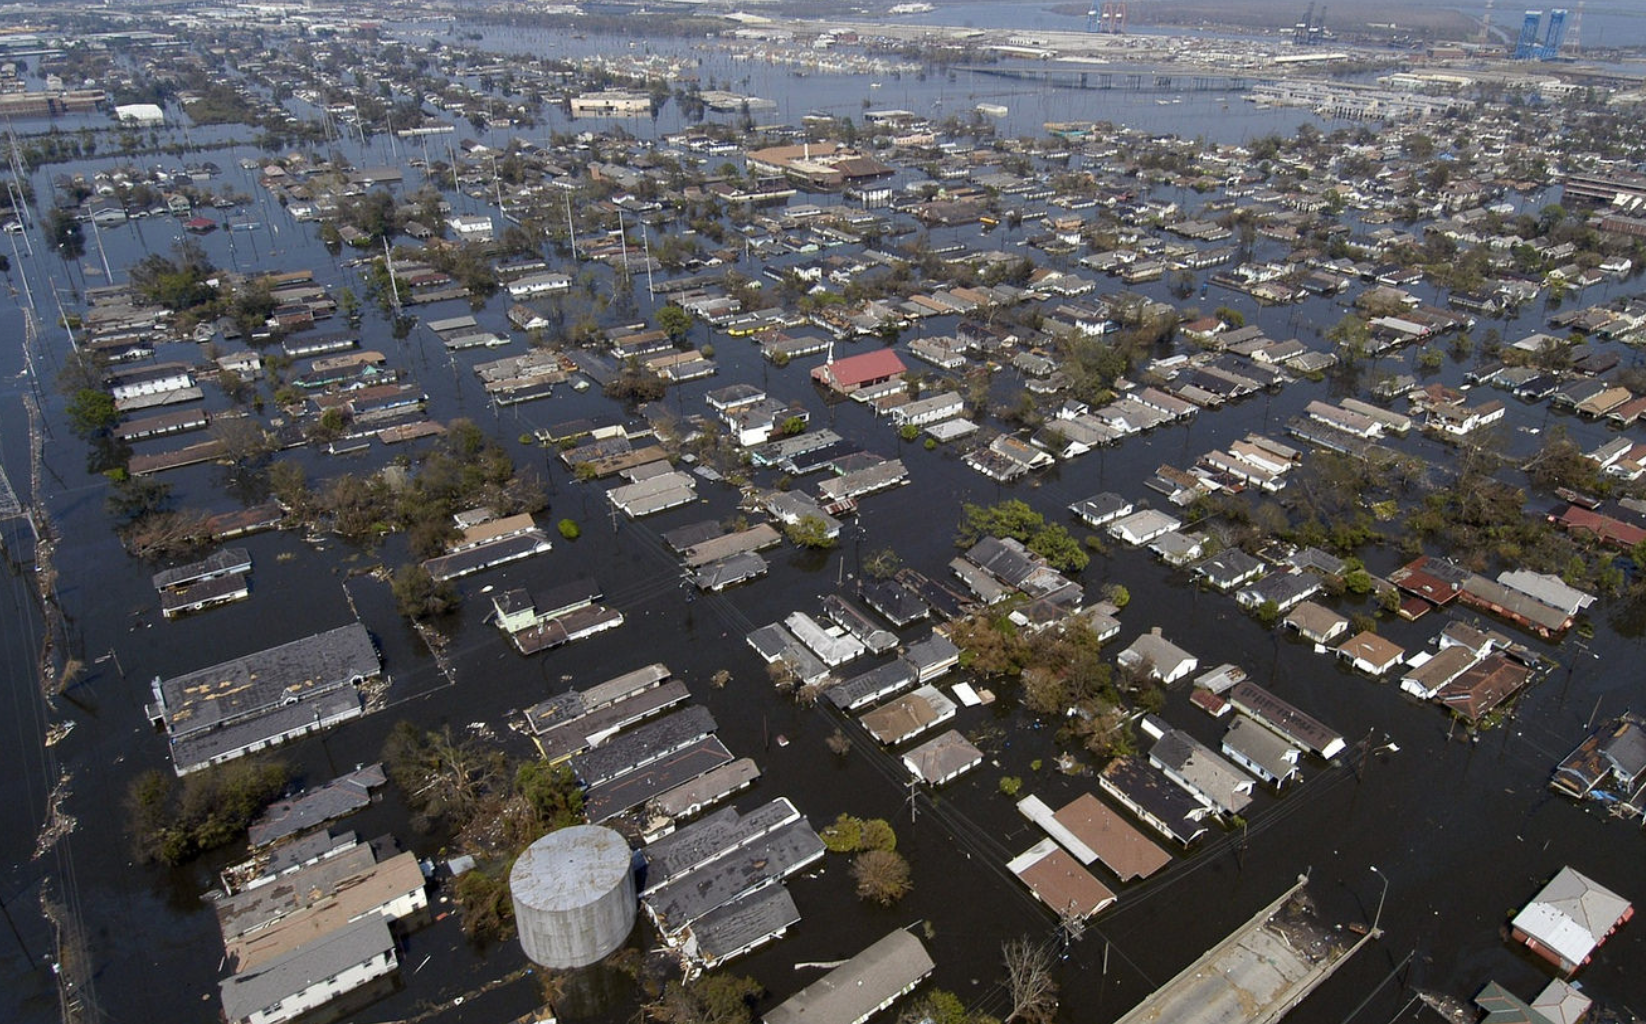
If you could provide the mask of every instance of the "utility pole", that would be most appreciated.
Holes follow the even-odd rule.
[[[572,255],[574,262],[577,258],[577,243],[575,233],[575,227],[570,200],[569,193],[564,193],[563,197],[565,204],[565,208]]]
[[[392,263],[392,255],[387,237],[383,241],[385,256],[385,263],[392,290],[395,311],[398,317],[401,311],[401,303]]]
[[[649,246],[649,235],[646,224],[642,217],[641,222],[644,248],[646,259],[646,268],[648,280],[648,302],[655,293],[653,285],[653,266]]]
[[[1383,884],[1376,910],[1370,934],[1373,937],[1381,937],[1380,925],[1381,915],[1389,887],[1389,881],[1388,876],[1381,872],[1375,865],[1371,865],[1370,870],[1380,878]]]
[[[28,280],[27,267],[23,264],[17,248],[16,235],[11,235],[11,244],[14,254],[14,262],[17,266],[19,274],[24,286],[25,297],[31,310],[36,309],[31,287]]]

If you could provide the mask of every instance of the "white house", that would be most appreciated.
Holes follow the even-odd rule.
[[[540,273],[524,277],[508,284],[507,288],[511,297],[518,299],[565,291],[570,288],[571,280],[569,276],[561,273]],[[487,219],[488,231],[490,223]]]
[[[570,100],[570,112],[573,117],[608,115],[640,116],[651,114],[651,97],[644,93],[609,90],[582,94]]]
[[[112,376],[111,396],[117,401],[149,395],[160,394],[192,387],[193,380],[187,368],[182,363],[158,363],[115,372]]]
[[[1103,492],[1070,505],[1069,509],[1090,526],[1096,528],[1132,514],[1134,510],[1133,503],[1119,495],[1111,492]]]
[[[494,228],[492,219],[486,215],[455,215],[447,219],[447,225],[461,241],[485,241],[493,238]]]
[[[1512,937],[1552,964],[1568,977],[1589,960],[1595,950],[1620,926],[1633,918],[1633,909],[1628,900],[1568,866],[1563,868],[1511,922]]]
[[[1117,655],[1117,661],[1122,668],[1145,671],[1149,677],[1156,679],[1164,684],[1170,684],[1192,673],[1198,666],[1197,658],[1163,638],[1160,627],[1153,627],[1149,632],[1140,636],[1127,648]]]
[[[115,106],[115,113],[120,123],[141,126],[156,126],[165,124],[165,114],[160,106],[153,104],[128,104]]]
[[[1144,509],[1113,521],[1108,526],[1108,531],[1113,537],[1133,546],[1140,546],[1180,527],[1180,521],[1166,513],[1150,509]]]
[[[1401,647],[1367,630],[1350,639],[1337,649],[1338,656],[1348,661],[1356,669],[1375,676],[1382,676],[1402,660],[1406,654]]]
[[[923,426],[959,416],[964,412],[964,404],[959,394],[952,392],[943,392],[895,407],[891,411],[891,417],[898,426],[910,425]]]

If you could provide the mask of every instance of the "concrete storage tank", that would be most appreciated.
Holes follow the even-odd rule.
[[[599,826],[575,826],[549,833],[532,844],[516,861],[509,877],[517,928],[523,950],[532,961],[544,967],[561,969],[582,967],[602,959],[621,945],[630,933],[636,916],[637,900],[629,846],[618,832]]]

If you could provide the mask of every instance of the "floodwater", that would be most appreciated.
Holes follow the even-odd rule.
[[[375,311],[366,317],[361,347],[380,349],[428,390],[433,418],[472,417],[548,480],[552,505],[542,520],[576,519],[584,534],[545,556],[463,580],[464,608],[452,624],[455,678],[445,677],[395,613],[385,586],[350,570],[408,558],[397,537],[369,552],[280,532],[245,539],[255,561],[251,600],[171,623],[161,620],[146,566],[124,555],[103,512],[104,480],[89,472],[49,382],[69,343],[58,330],[44,332],[40,366],[51,437],[43,495],[61,533],[59,594],[87,674],[47,711],[29,670],[39,626],[18,574],[8,574],[3,676],[14,724],[0,750],[6,935],[0,937],[8,1019],[46,1022],[58,1012],[36,888],[46,876],[79,910],[94,969],[91,997],[111,1022],[214,1020],[221,950],[214,919],[198,900],[232,850],[173,871],[133,864],[123,826],[123,791],[138,770],[168,768],[164,743],[143,718],[149,682],[360,618],[378,639],[392,683],[389,709],[281,752],[312,782],[371,760],[398,718],[431,728],[489,724],[521,755],[527,748],[504,727],[512,710],[660,659],[688,682],[734,754],[754,757],[765,774],[738,806],[788,795],[818,828],[842,812],[891,818],[914,869],[915,892],[892,911],[867,908],[852,896],[845,863],[833,858],[789,884],[804,918],[784,940],[735,964],[782,1000],[818,975],[794,964],[844,959],[895,927],[928,922],[937,983],[988,1013],[1003,1014],[999,944],[1022,934],[1051,942],[1056,922],[1002,867],[1041,836],[996,789],[1003,774],[1055,805],[1096,785],[1031,767],[1058,754],[1049,729],[1036,728],[1007,702],[963,711],[956,726],[989,734],[986,765],[910,808],[900,766],[851,723],[846,757],[826,750],[835,717],[778,699],[743,635],[846,585],[868,553],[888,546],[928,575],[945,576],[961,502],[1020,497],[1059,522],[1066,504],[1103,489],[1153,499],[1142,483],[1163,462],[1182,465],[1253,430],[1282,435],[1286,421],[1329,387],[1304,381],[1062,465],[1031,481],[1003,488],[966,469],[953,451],[905,443],[861,406],[826,404],[805,378],[816,356],[779,370],[758,359],[748,341],[711,335],[721,373],[674,389],[666,400],[685,413],[704,411],[703,393],[738,381],[760,384],[862,447],[906,460],[913,483],[869,498],[837,550],[819,555],[776,550],[770,577],[722,595],[689,597],[659,533],[690,522],[736,515],[732,490],[702,481],[699,502],[637,523],[611,519],[599,487],[580,484],[516,438],[534,428],[612,409],[596,389],[493,412],[467,366],[510,350],[447,354],[423,327],[398,344]],[[1506,918],[1565,863],[1633,899],[1646,898],[1640,829],[1553,797],[1544,783],[1593,718],[1640,705],[1639,634],[1614,631],[1603,602],[1593,639],[1549,651],[1562,665],[1523,699],[1513,720],[1472,744],[1449,735],[1446,717],[1253,624],[1227,597],[1199,590],[1143,553],[1114,549],[1081,575],[1089,591],[1119,581],[1133,594],[1113,651],[1156,624],[1208,666],[1230,661],[1346,736],[1383,751],[1350,764],[1307,764],[1303,784],[1280,797],[1260,796],[1242,832],[1218,835],[1144,885],[1131,885],[1070,949],[1061,970],[1066,1021],[1112,1021],[1304,873],[1328,923],[1379,922],[1386,933],[1297,1011],[1296,1021],[1405,1021],[1417,989],[1465,998],[1492,979],[1529,998],[1549,973],[1503,939]],[[626,625],[547,655],[521,659],[484,621],[486,587],[547,586],[582,574],[596,578]],[[448,919],[410,938],[403,953],[405,988],[355,1019],[397,1020],[465,993],[523,963],[517,948],[473,949]],[[261,201],[248,212],[266,227],[202,240],[218,265],[276,270],[310,268],[332,285],[361,283],[319,245],[314,230]],[[1588,993],[1608,1005],[1646,1008],[1646,930],[1638,922],[1619,932],[1581,976]],[[20,337],[21,274],[41,303],[99,283],[95,243],[77,267],[46,254],[34,235],[36,254],[11,273],[20,293],[0,308],[6,337]],[[1198,305],[1233,305],[1275,337],[1312,341],[1343,312],[1328,300],[1270,309],[1213,288]],[[0,353],[0,459],[21,494],[28,482],[17,346]],[[181,505],[219,511],[259,499],[255,486],[205,465],[167,474]],[[1032,114],[1038,120],[1159,118],[1157,130],[1202,134],[1226,116],[1114,95],[1112,112]],[[66,769],[78,828],[42,860],[30,860],[48,783]],[[1566,425],[1586,448],[1607,435],[1607,428],[1508,400],[1514,447],[1529,451],[1549,425]],[[115,269],[173,244],[176,222],[156,218],[102,233]],[[831,99],[830,82],[772,70],[748,90],[778,100],[784,120]],[[442,1021],[505,1020],[535,1005],[535,985],[522,982],[447,1010]],[[343,825],[369,837],[390,832],[424,856],[441,854],[413,832],[393,787],[381,803]],[[564,1008],[567,1019],[621,1020],[631,1010],[623,985],[593,976]],[[373,471],[400,452],[377,450],[339,458],[294,451],[313,479]],[[960,83],[885,84],[875,102],[922,110]],[[1173,690],[1164,716],[1214,746],[1222,729]],[[1434,615],[1418,623],[1383,622],[1380,631],[1414,651],[1445,622]],[[1013,249],[1027,232],[933,231],[933,246],[960,240]],[[258,192],[237,163],[251,148],[205,153],[241,191]],[[73,720],[76,729],[43,758],[39,740],[48,719]],[[376,139],[365,153],[340,145],[358,163],[387,162],[387,142]],[[1542,326],[1534,310],[1500,328],[1511,340]],[[1585,303],[1639,290],[1639,278],[1590,291]],[[623,124],[638,135],[670,130],[668,114]],[[1416,436],[1394,445],[1443,463],[1442,450]],[[506,295],[478,314],[485,327],[502,328]],[[1398,553],[1376,548],[1365,555],[1374,572],[1392,569]],[[1265,132],[1309,119],[1301,113],[1270,112]],[[427,320],[467,311],[450,303],[417,310]],[[1456,384],[1466,366],[1448,361],[1435,379]],[[169,346],[157,358],[197,358],[192,347]],[[734,675],[724,690],[707,684],[722,667]],[[952,332],[953,320],[935,319],[922,332]],[[477,199],[452,200],[462,212],[485,209]],[[35,176],[46,196],[53,166]],[[1167,299],[1160,282],[1139,289]]]

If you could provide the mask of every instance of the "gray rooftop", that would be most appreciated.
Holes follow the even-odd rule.
[[[590,822],[600,823],[640,806],[657,796],[732,762],[734,756],[717,737],[711,735],[701,738],[670,754],[589,789],[586,793],[584,807]]]
[[[768,564],[762,556],[752,551],[736,553],[699,568],[693,575],[694,584],[704,590],[716,590],[764,575],[768,570]]]
[[[525,714],[531,727],[540,734],[548,729],[655,686],[670,677],[670,670],[661,663],[655,663],[581,690],[572,690],[541,702],[527,709]]]
[[[800,814],[788,798],[779,798],[743,814],[729,806],[652,843],[644,852],[647,868],[647,890],[653,890],[683,874],[798,819]]]
[[[361,696],[353,687],[345,687],[293,697],[294,703],[278,705],[244,715],[234,722],[216,728],[198,729],[172,739],[171,746],[175,768],[181,774],[207,765],[217,759],[227,759],[246,752],[251,748],[270,744],[280,737],[300,734],[356,716],[361,713]]]
[[[582,752],[593,746],[598,737],[612,733],[683,702],[690,698],[690,692],[684,681],[672,680],[661,685],[638,692],[586,714],[562,722],[558,725],[542,730],[537,741],[544,757],[552,761]]]
[[[1226,813],[1238,813],[1251,803],[1250,790],[1254,780],[1182,730],[1172,729],[1159,737],[1151,748],[1149,754],[1150,761],[1183,782],[1197,797]]]
[[[176,739],[223,726],[237,720],[349,685],[355,678],[364,679],[376,675],[380,669],[378,654],[364,626],[358,622],[158,682],[157,690],[165,708],[167,728]]]
[[[358,845],[357,835],[352,831],[337,833],[322,831],[284,843],[269,853],[260,877],[277,875],[306,863]]]
[[[394,957],[395,943],[383,918],[373,914],[300,947],[253,970],[229,977],[220,983],[224,1015],[231,1022],[242,1020],[349,968],[381,956]]]
[[[694,705],[662,719],[642,725],[572,759],[571,766],[581,780],[592,787],[666,756],[716,731],[716,721],[706,708]]]
[[[705,915],[692,928],[699,957],[705,961],[718,962],[747,950],[798,922],[801,916],[785,886],[771,885],[730,902]]]
[[[839,708],[850,710],[912,685],[916,682],[916,671],[910,663],[901,658],[884,664],[829,688],[826,692],[827,698]]]
[[[1273,780],[1287,779],[1296,769],[1296,750],[1281,737],[1244,716],[1237,715],[1221,742],[1226,753],[1243,757],[1252,764],[1260,767]]]
[[[223,548],[204,559],[154,574],[151,581],[154,587],[159,590],[190,583],[211,575],[250,571],[252,560],[247,548]]]
[[[736,899],[778,881],[821,857],[824,852],[823,843],[807,822],[802,818],[693,870],[676,877],[664,885],[650,890],[644,900],[660,930],[672,934]]]
[[[983,757],[983,753],[956,730],[951,729],[906,753],[902,758],[907,768],[922,781],[932,784],[940,784],[980,763]]]
[[[345,816],[370,804],[370,789],[384,784],[386,780],[381,762],[354,771],[290,799],[279,801],[269,806],[250,826],[250,842],[253,847],[267,845],[330,820]]]
[[[653,806],[658,813],[673,818],[688,814],[695,809],[717,801],[758,779],[761,773],[755,762],[749,758],[739,758],[669,791],[654,799]]]
[[[334,856],[323,859],[275,880],[222,899],[216,903],[215,912],[225,941],[260,929],[296,911],[334,895],[346,881],[371,871],[377,863],[373,849],[368,845],[356,845]]]
[[[764,1024],[857,1024],[902,993],[911,989],[933,971],[935,964],[918,938],[900,929],[892,932],[764,1015]]]
[[[1140,757],[1119,757],[1111,761],[1102,771],[1100,782],[1103,788],[1144,812],[1156,827],[1164,826],[1170,836],[1186,846],[1206,830],[1197,820],[1204,812],[1203,805]]]
[[[1228,695],[1228,700],[1238,709],[1289,741],[1328,759],[1334,756],[1344,748],[1344,740],[1339,734],[1272,693],[1249,681],[1243,681],[1234,686]]]

